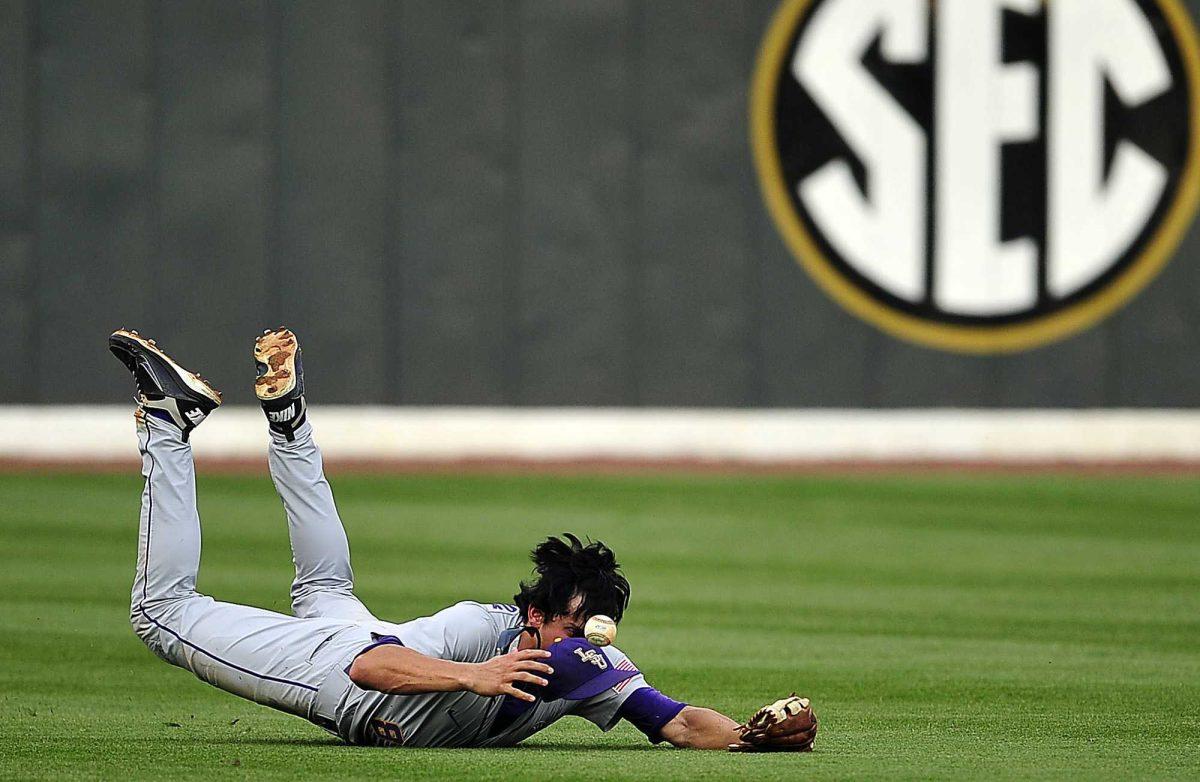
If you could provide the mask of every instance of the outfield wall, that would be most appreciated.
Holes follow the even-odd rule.
[[[936,462],[986,465],[1064,463],[1200,463],[1200,413],[1189,411],[981,411],[977,410],[893,411],[587,409],[423,408],[315,406],[310,409],[321,447],[330,460],[420,463],[493,462],[676,463],[781,466],[834,462],[850,464]],[[136,460],[136,445],[130,407],[0,407],[0,461],[77,463]],[[261,412],[255,408],[224,408],[205,422],[194,438],[195,453],[202,459],[249,461],[262,459],[267,435]]]
[[[128,381],[103,348],[115,327],[140,328],[247,405],[250,341],[262,328],[287,323],[302,335],[313,398],[337,404],[751,408],[1180,408],[1200,405],[1200,234],[1192,226],[1164,271],[1123,309],[1063,341],[1012,355],[964,355],[916,346],[868,324],[834,302],[796,261],[764,207],[750,142],[750,89],[761,44],[781,0],[595,0],[262,2],[258,0],[31,0],[0,4],[0,403],[107,404],[127,399]],[[1133,142],[1152,151],[1188,139],[1184,126],[1143,120]],[[1200,0],[1138,0],[1196,15]]]

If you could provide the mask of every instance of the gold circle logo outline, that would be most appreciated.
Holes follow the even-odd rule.
[[[1154,0],[1166,19],[1179,50],[1187,81],[1190,120],[1188,153],[1173,204],[1140,255],[1103,289],[1067,308],[1023,322],[998,326],[975,326],[939,323],[894,309],[872,297],[847,278],[826,257],[791,204],[776,143],[774,100],[793,31],[804,13],[818,0],[785,0],[772,17],[757,58],[750,95],[751,146],[764,202],[788,249],[823,291],[849,312],[893,336],[923,346],[962,353],[984,354],[1013,353],[1049,344],[1082,331],[1108,317],[1139,294],[1168,264],[1191,224],[1200,201],[1200,53],[1196,30],[1181,0]]]

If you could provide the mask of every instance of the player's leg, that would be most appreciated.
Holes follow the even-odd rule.
[[[283,502],[287,518],[295,570],[291,594],[294,613],[301,617],[328,616],[364,621],[376,619],[354,594],[348,542],[329,484],[324,475],[322,457],[307,419],[301,353],[295,334],[283,328],[267,332],[256,340],[254,354],[258,375],[254,388],[266,414],[270,430],[269,463],[273,481]]]
[[[135,414],[144,476],[137,570],[131,597],[132,620],[140,637],[152,627],[142,612],[147,604],[193,596],[200,555],[200,529],[196,507],[194,473],[189,435],[221,402],[220,394],[198,376],[182,368],[154,344],[134,331],[119,330],[110,336],[109,348],[134,375],[139,406]],[[160,521],[157,531],[150,525],[155,513]]]
[[[318,722],[315,711],[317,694],[348,643],[367,646],[370,631],[343,620],[301,619],[258,608],[217,601],[194,590],[200,552],[200,525],[196,508],[191,449],[172,425],[148,414],[139,423],[139,437],[147,486],[144,490],[139,552],[139,570],[131,606],[133,628],[150,649],[166,661],[190,671],[200,679],[232,694]]]
[[[131,598],[131,622],[138,637],[162,659],[193,672],[197,677],[234,694],[311,719],[315,695],[330,667],[317,664],[325,647],[336,653],[341,647],[327,642],[339,632],[369,634],[345,623],[302,620],[257,608],[215,601],[195,590],[201,547],[201,538],[191,446],[185,438],[220,402],[219,394],[201,379],[182,368],[136,332],[119,332],[110,339],[110,349],[132,370],[138,385],[139,408],[135,414],[145,484],[142,494],[137,567]]]
[[[131,597],[131,622],[139,637],[157,653],[157,629],[151,611],[162,603],[196,596],[196,577],[200,561],[201,541],[191,449],[174,427],[147,413],[143,406],[135,412],[139,447],[142,457],[142,473],[145,483],[142,494],[137,567]]]

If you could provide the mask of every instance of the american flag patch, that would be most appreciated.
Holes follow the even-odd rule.
[[[617,670],[638,672],[638,670],[634,664],[627,658],[626,658],[613,667]],[[616,692],[621,692],[632,679],[632,677],[624,680],[615,685],[612,689]]]

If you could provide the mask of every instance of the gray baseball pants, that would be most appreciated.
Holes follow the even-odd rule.
[[[161,658],[228,692],[311,720],[328,728],[333,720],[332,706],[322,706],[321,701],[335,701],[348,684],[344,669],[358,652],[371,643],[371,631],[378,621],[354,595],[348,543],[309,423],[302,425],[291,443],[272,432],[269,453],[270,474],[284,505],[295,567],[291,592],[293,616],[244,605],[221,602],[195,591],[201,550],[201,532],[191,445],[183,441],[177,428],[150,415],[139,416],[138,435],[145,486],[142,493],[137,570],[132,590],[131,623],[138,637]],[[318,696],[323,684],[333,692]]]

